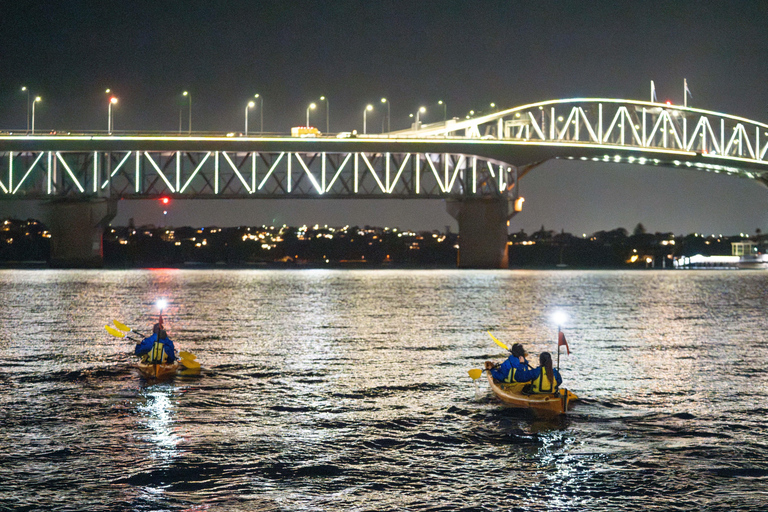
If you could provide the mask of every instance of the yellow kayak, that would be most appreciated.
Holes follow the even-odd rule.
[[[146,380],[160,380],[170,378],[176,375],[177,370],[182,366],[177,362],[171,364],[148,364],[138,361],[137,366],[140,373]]]
[[[565,414],[571,401],[577,399],[576,395],[565,389],[560,389],[554,393],[547,393],[527,394],[522,392],[525,383],[517,383],[511,384],[499,382],[494,379],[490,371],[488,371],[487,376],[491,389],[498,398],[506,404],[513,407],[522,408],[529,408],[535,411],[558,414]]]

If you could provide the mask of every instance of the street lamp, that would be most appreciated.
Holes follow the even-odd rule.
[[[373,106],[374,105],[368,104],[364,110],[364,121],[363,134],[367,134],[367,112],[373,110]]]
[[[390,102],[386,99],[388,98],[382,98],[380,103],[386,103],[387,105],[387,132],[391,132],[390,123]]]
[[[314,110],[316,108],[316,104],[315,103],[311,103],[308,107],[306,113],[306,126],[309,127],[309,116],[310,110]]]
[[[447,121],[447,105],[443,100],[439,100],[438,103],[438,105],[442,105],[443,106],[444,114],[444,125]]]
[[[38,102],[42,102],[41,97],[37,96],[32,103],[31,127],[31,133],[34,134],[35,128],[35,104]]]
[[[113,123],[112,118],[112,106],[118,102],[118,100],[116,97],[112,96],[109,101],[108,106],[108,134],[112,134]]]
[[[182,95],[189,98],[189,119],[188,123],[189,135],[191,135],[191,124],[192,104],[191,95],[192,94],[187,91],[183,91]]]
[[[259,100],[260,123],[260,133],[263,133],[263,97],[259,95],[261,94],[256,93],[254,97]]]
[[[420,120],[419,118],[421,113],[425,113],[426,112],[426,108],[422,106],[422,107],[419,108],[416,114],[416,128],[417,130],[420,129]]]
[[[325,101],[326,105],[326,133],[329,133],[329,102],[327,98],[328,97],[322,96],[320,98],[321,101]]]
[[[26,92],[27,98],[27,111],[26,116],[27,132],[29,132],[30,128],[30,93],[29,89],[25,86],[24,85],[21,89],[22,92]]]
[[[254,107],[255,106],[255,102],[253,101],[249,101],[245,108],[245,122],[244,135],[248,137],[248,119],[249,109]]]

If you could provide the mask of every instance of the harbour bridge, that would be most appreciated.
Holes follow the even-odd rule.
[[[104,133],[0,134],[0,200],[41,200],[47,204],[52,242],[52,264],[66,266],[99,265],[102,257],[101,233],[117,212],[117,200],[161,197],[234,199],[299,198],[432,198],[445,200],[450,214],[458,220],[460,241],[459,266],[467,268],[505,268],[507,264],[507,221],[523,208],[518,183],[525,174],[550,159],[660,166],[719,173],[753,180],[768,186],[768,124],[718,112],[662,103],[602,98],[580,98],[538,102],[467,119],[453,119],[377,135],[342,134],[312,137],[217,135],[200,135]]]

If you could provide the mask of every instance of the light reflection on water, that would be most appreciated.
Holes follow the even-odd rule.
[[[405,510],[441,509],[597,510],[766,510],[765,415],[768,411],[766,309],[768,282],[762,272],[254,271],[13,271],[0,272],[0,510]],[[564,419],[545,421],[498,405],[481,379],[478,393],[466,371],[503,356],[484,331],[490,330],[504,342],[523,341],[532,357],[546,349],[556,354],[553,310],[564,310],[571,355],[560,354],[566,385],[585,399]],[[131,366],[133,344],[107,335],[102,326],[114,319],[147,331],[158,314],[153,305],[160,296],[171,300],[164,316],[173,338],[204,365],[201,375],[152,385],[141,380]]]

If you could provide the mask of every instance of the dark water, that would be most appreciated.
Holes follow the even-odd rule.
[[[601,511],[672,510],[768,510],[768,318],[768,273],[732,272],[280,271],[0,271],[0,510],[154,511],[435,510]],[[565,420],[548,421],[498,405],[481,379],[477,391],[466,371],[503,356],[484,331],[489,330],[505,342],[523,341],[531,354],[555,349],[556,328],[549,316],[558,308],[569,316],[563,325],[573,353],[560,361],[566,385],[584,399]],[[202,374],[150,386],[132,369],[131,344],[108,335],[102,326],[116,319],[140,329],[151,326],[157,297],[170,299],[165,321],[178,345],[197,354]]]

